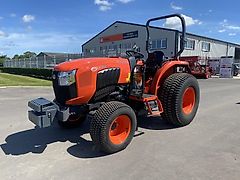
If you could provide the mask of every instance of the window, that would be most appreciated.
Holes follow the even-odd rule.
[[[184,49],[190,50],[194,50],[195,48],[195,40],[187,39],[184,46],[186,48]]]
[[[107,46],[104,46],[102,50],[102,53],[104,56],[107,52]]]
[[[202,51],[207,52],[211,51],[210,50],[210,43],[206,42],[202,42]]]
[[[160,39],[156,40],[152,40],[151,42],[151,46],[150,46],[152,50],[159,49],[166,49],[167,47],[167,39]]]
[[[157,47],[156,40],[152,40],[151,43],[150,47],[152,48],[150,49],[157,49]]]
[[[166,49],[167,47],[167,39],[162,39],[160,40],[161,42],[161,46],[157,48],[163,49]]]
[[[113,45],[113,50],[117,50],[117,45]]]
[[[119,43],[118,47],[117,51],[118,49],[118,53],[120,53],[122,48],[122,45],[120,44]]]
[[[96,51],[96,47],[94,47],[94,48],[89,50],[90,54],[94,54]]]
[[[111,50],[113,50],[113,45],[109,45],[108,49]]]

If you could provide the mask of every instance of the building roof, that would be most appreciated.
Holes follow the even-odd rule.
[[[141,24],[127,22],[121,21],[116,21],[110,25],[106,28],[93,37],[82,45],[83,46],[92,40],[105,31],[114,25],[114,24],[119,23],[131,25],[142,27],[146,27],[145,25]],[[186,35],[189,35],[197,37],[211,40],[223,43],[227,43],[227,44],[236,46],[240,47],[240,44],[238,44],[222,40],[217,39],[204,36],[194,34],[190,33],[186,33]],[[150,26],[151,28],[165,30],[170,31],[177,32],[181,33],[181,31],[167,28],[158,27],[154,26]]]
[[[65,53],[61,53],[47,52],[40,52],[37,56],[37,57],[45,55],[48,56],[53,57],[60,56],[64,56],[68,55]]]
[[[67,57],[73,55],[79,55],[81,54],[76,54],[62,53],[48,52],[41,52],[36,56],[38,57],[44,55],[52,57]]]

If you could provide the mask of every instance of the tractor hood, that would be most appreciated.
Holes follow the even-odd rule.
[[[67,62],[62,63],[54,67],[54,73],[61,72],[65,72],[69,71],[76,70],[75,75],[76,84],[74,85],[77,92],[77,96],[75,95],[73,99],[68,100],[66,103],[69,104],[84,104],[89,102],[94,95],[98,87],[97,85],[101,84],[105,85],[109,83],[116,80],[117,84],[124,84],[129,83],[130,75],[130,67],[128,59],[120,58],[83,58]],[[64,91],[59,88],[58,83],[54,89],[65,94]],[[117,76],[115,75],[119,76],[118,79],[113,79]],[[70,91],[73,92],[75,91]]]
[[[84,71],[89,70],[93,71],[97,71],[109,68],[114,68],[129,67],[129,64],[128,59],[122,58],[81,58],[83,59],[78,59],[61,63],[57,65],[54,67],[54,71],[70,71],[76,69],[76,70],[80,69]]]

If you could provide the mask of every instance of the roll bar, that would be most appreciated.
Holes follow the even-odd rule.
[[[149,54],[149,44],[150,38],[149,34],[150,24],[151,22],[160,20],[174,17],[178,17],[181,21],[182,29],[182,35],[180,41],[180,49],[177,53],[174,58],[176,58],[177,59],[181,54],[184,50],[185,39],[186,33],[186,25],[185,20],[183,16],[179,14],[170,14],[172,15],[168,15],[154,18],[148,20],[146,24],[147,36],[146,45],[146,49]]]

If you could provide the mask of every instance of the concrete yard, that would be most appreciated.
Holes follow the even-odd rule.
[[[88,132],[89,122],[85,122],[82,128],[78,128],[71,130],[64,130],[56,125],[45,129],[35,129],[33,124],[27,119],[27,102],[33,98],[42,97],[53,99],[53,94],[52,89],[48,87],[42,88],[18,87],[0,88],[0,110],[1,114],[0,119],[0,179],[4,180],[13,179],[24,180],[32,179],[36,180],[45,179],[79,179],[83,180],[88,179],[114,180],[121,179],[153,179],[160,180],[189,179],[236,180],[240,179],[240,79],[221,79],[215,78],[206,80],[199,80],[201,91],[201,100],[199,110],[193,122],[188,126],[181,128],[174,128],[163,120],[157,117],[148,119],[144,118],[139,119],[139,131],[129,146],[124,150],[118,153],[110,155],[105,155],[98,152],[92,143]]]

